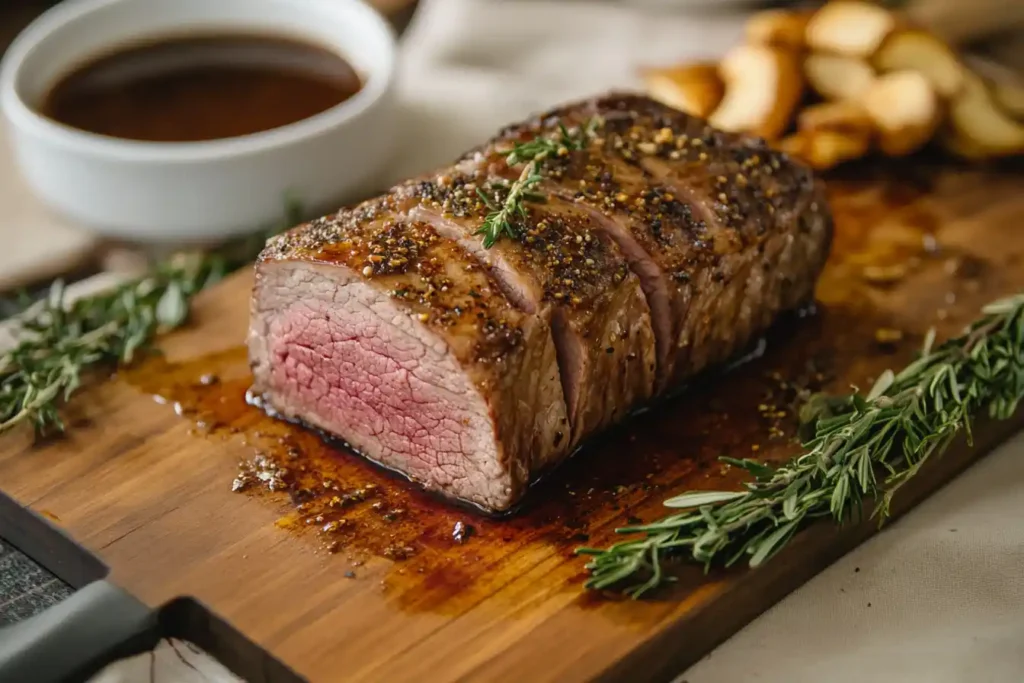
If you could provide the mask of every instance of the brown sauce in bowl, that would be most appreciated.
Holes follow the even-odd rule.
[[[229,138],[270,130],[314,116],[351,98],[363,87],[359,75],[341,56],[322,47],[283,37],[237,34],[166,38],[133,45],[84,63],[61,78],[44,99],[41,110],[44,115],[63,124],[92,133],[135,140],[161,142],[190,142]]]

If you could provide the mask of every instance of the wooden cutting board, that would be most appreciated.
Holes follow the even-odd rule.
[[[830,184],[838,224],[834,252],[818,289],[818,309],[780,322],[755,358],[725,375],[700,377],[686,393],[603,436],[536,489],[520,515],[497,521],[437,502],[298,427],[272,421],[244,402],[249,372],[242,347],[251,274],[240,273],[202,296],[193,325],[165,341],[166,357],[91,384],[66,410],[71,431],[62,439],[36,443],[23,431],[0,439],[0,486],[23,504],[51,518],[110,567],[111,579],[153,606],[179,595],[192,595],[312,681],[500,681],[667,680],[876,530],[873,521],[838,530],[825,523],[800,534],[789,548],[762,569],[711,573],[683,564],[674,587],[642,603],[605,598],[583,590],[583,561],[571,553],[576,545],[607,545],[616,526],[661,514],[661,500],[686,489],[737,486],[743,477],[716,460],[722,455],[780,460],[792,454],[794,389],[845,391],[851,384],[865,388],[882,369],[906,363],[931,325],[943,336],[956,332],[993,298],[1024,289],[1024,175],[1013,169],[981,171],[904,166],[869,180],[834,179]],[[1009,422],[979,425],[973,449],[960,442],[905,487],[895,508],[906,510],[1021,426],[1020,416]],[[232,492],[240,467],[265,479]],[[459,544],[452,536],[458,522],[473,529]]]

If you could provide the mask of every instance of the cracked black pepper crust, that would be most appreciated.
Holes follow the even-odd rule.
[[[659,182],[643,168],[628,164],[598,147],[579,151],[550,161],[541,191],[566,198],[602,214],[628,229],[638,243],[668,276],[677,282],[687,282],[695,270],[715,264],[718,257],[707,223],[688,202],[681,201],[676,191]]]
[[[487,158],[519,141],[555,131],[559,125],[575,126],[599,116],[602,124],[589,149],[595,155],[617,158],[646,171],[667,171],[674,177],[708,198],[715,225],[709,226],[730,233],[730,240],[743,245],[754,244],[777,227],[780,216],[791,212],[814,186],[814,179],[809,167],[768,146],[764,139],[716,130],[705,121],[670,108],[641,95],[616,93],[561,107],[535,116],[523,123],[506,127],[492,140],[464,155],[463,160]]]
[[[541,162],[543,179],[534,189],[546,202],[524,201],[525,215],[513,219],[516,238],[504,237],[495,246],[504,258],[540,274],[545,298],[570,307],[588,308],[601,291],[629,276],[625,260],[617,247],[591,229],[592,216],[585,210],[597,211],[629,229],[643,249],[679,287],[687,287],[701,269],[712,269],[712,279],[722,279],[717,267],[722,256],[744,249],[762,250],[768,238],[779,233],[825,231],[827,238],[821,253],[822,264],[831,240],[831,220],[823,191],[807,167],[768,147],[764,140],[716,131],[707,123],[635,94],[613,94],[561,107],[502,130],[495,138],[463,156],[449,171],[400,184],[385,195],[285,234],[270,243],[261,258],[280,258],[292,252],[333,252],[328,245],[342,242],[353,224],[403,220],[415,207],[426,207],[471,228],[482,223],[493,206],[501,202],[522,166],[508,167],[504,157],[514,144],[542,135],[557,135],[560,124],[572,129],[598,119],[595,135],[584,149],[551,157]],[[374,277],[403,267],[404,253],[380,254],[381,258],[358,269]]]
[[[671,279],[682,286],[704,268],[717,272],[720,256],[750,248],[761,250],[769,236],[793,230],[794,225],[805,233],[812,222],[831,223],[824,192],[807,167],[770,148],[764,140],[715,130],[702,120],[672,109],[641,95],[612,94],[553,109],[500,131],[496,137],[463,156],[460,163],[485,168],[491,174],[510,178],[515,171],[504,164],[505,153],[516,143],[541,135],[555,135],[559,126],[575,127],[597,118],[602,122],[587,148],[544,161],[544,180],[538,187],[539,192],[571,198],[624,224],[646,252]]]
[[[369,280],[392,298],[401,301],[422,324],[447,330],[451,342],[471,343],[469,351],[477,361],[495,361],[523,344],[523,315],[508,302],[485,269],[456,243],[440,236],[432,226],[422,222],[394,218],[385,199],[368,201],[355,210],[315,220],[271,241],[260,259],[267,260],[290,258],[343,265]]]
[[[506,261],[533,274],[544,289],[543,300],[556,302],[569,308],[590,308],[595,300],[605,297],[609,289],[622,283],[630,274],[627,263],[616,246],[593,229],[590,217],[569,204],[553,197],[542,203],[528,202],[524,204],[525,215],[515,217],[512,222],[518,236],[515,242],[501,241],[492,248],[498,250]],[[481,189],[493,204],[502,202],[509,192],[498,177],[457,173],[408,186],[409,190],[427,207],[438,211],[447,218],[467,221],[471,226],[482,222],[491,209],[476,190]]]

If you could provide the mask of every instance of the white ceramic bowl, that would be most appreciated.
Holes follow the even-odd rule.
[[[54,209],[97,233],[140,241],[163,242],[214,240],[268,226],[282,217],[287,196],[292,195],[306,207],[325,208],[355,199],[372,188],[393,153],[392,98],[395,40],[391,28],[377,12],[359,0],[67,0],[39,17],[11,45],[0,69],[0,101],[19,168],[33,190]],[[313,117],[269,131],[227,139],[184,143],[158,143],[111,138],[71,128],[40,115],[36,109],[50,87],[72,68],[127,41],[150,36],[180,35],[190,30],[260,33],[305,39],[340,53],[360,73],[365,85],[354,97]]]

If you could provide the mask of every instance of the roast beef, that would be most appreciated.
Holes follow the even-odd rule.
[[[270,241],[257,263],[249,346],[255,389],[270,410],[341,438],[364,456],[407,475],[432,490],[499,512],[516,504],[531,481],[592,436],[701,371],[740,352],[782,312],[809,301],[830,246],[832,225],[822,186],[805,167],[754,138],[715,131],[703,121],[635,95],[612,95],[568,105],[508,128],[443,171],[399,185],[385,195],[298,227]],[[486,247],[477,231],[522,168],[505,162],[514,145],[542,136],[577,135],[584,126],[591,132],[583,149],[564,149],[542,162],[541,179],[516,219],[515,232]]]
[[[650,311],[636,275],[632,272],[615,242],[595,228],[591,215],[574,204],[552,195],[543,203],[527,203],[523,240],[501,240],[488,250],[475,233],[490,210],[474,188],[488,180],[485,173],[420,182],[412,189],[421,201],[412,214],[431,223],[474,254],[499,281],[511,300],[525,312],[535,314],[551,325],[571,427],[571,445],[621,418],[626,412],[652,397],[656,367]]]

